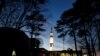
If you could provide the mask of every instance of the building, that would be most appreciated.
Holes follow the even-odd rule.
[[[54,39],[53,32],[53,28],[51,26],[50,38],[50,51],[53,51],[54,43]]]
[[[49,51],[49,56],[77,56],[76,53],[76,51],[73,51],[63,50],[61,51]],[[82,56],[82,52],[80,51],[78,51],[78,55],[81,56]]]
[[[56,51],[53,50],[54,46],[54,37],[53,32],[53,28],[51,26],[50,39],[50,51],[48,51],[48,55],[51,56],[76,56],[76,51],[71,50],[73,49],[68,50]],[[79,56],[83,55],[82,54],[82,52],[80,51],[78,51]]]
[[[73,50],[72,49],[66,50],[53,51],[49,51],[43,48],[39,48],[38,51],[38,56],[77,56],[76,53],[78,53],[79,56],[82,56],[82,51],[77,51],[77,52]]]

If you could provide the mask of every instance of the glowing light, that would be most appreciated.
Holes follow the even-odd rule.
[[[87,56],[87,54],[82,55],[85,56]]]
[[[51,33],[49,34],[53,36],[53,33]]]
[[[65,56],[64,52],[63,54],[62,52],[61,56]]]
[[[50,47],[50,51],[54,50],[53,49],[53,47]]]
[[[53,43],[53,39],[54,38],[50,37],[50,43]]]
[[[16,53],[13,49],[12,56],[16,56]]]
[[[53,42],[54,44],[53,38],[53,34],[52,29],[51,27],[50,39],[50,51],[52,51],[54,46],[54,45]]]

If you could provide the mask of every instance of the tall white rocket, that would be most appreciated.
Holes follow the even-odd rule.
[[[50,51],[53,51],[54,43],[54,39],[53,32],[53,28],[51,26],[50,38]]]

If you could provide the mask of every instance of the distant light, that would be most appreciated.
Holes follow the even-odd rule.
[[[16,53],[13,49],[12,56],[15,56],[16,54]]]
[[[53,43],[53,38],[50,38],[50,43]]]
[[[85,56],[87,56],[87,54],[82,55]]]
[[[49,34],[53,36],[53,33],[51,33]]]
[[[65,56],[65,53],[63,53],[59,56]]]

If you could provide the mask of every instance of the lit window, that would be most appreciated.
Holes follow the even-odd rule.
[[[62,52],[60,56],[65,56],[64,52],[63,54]]]

